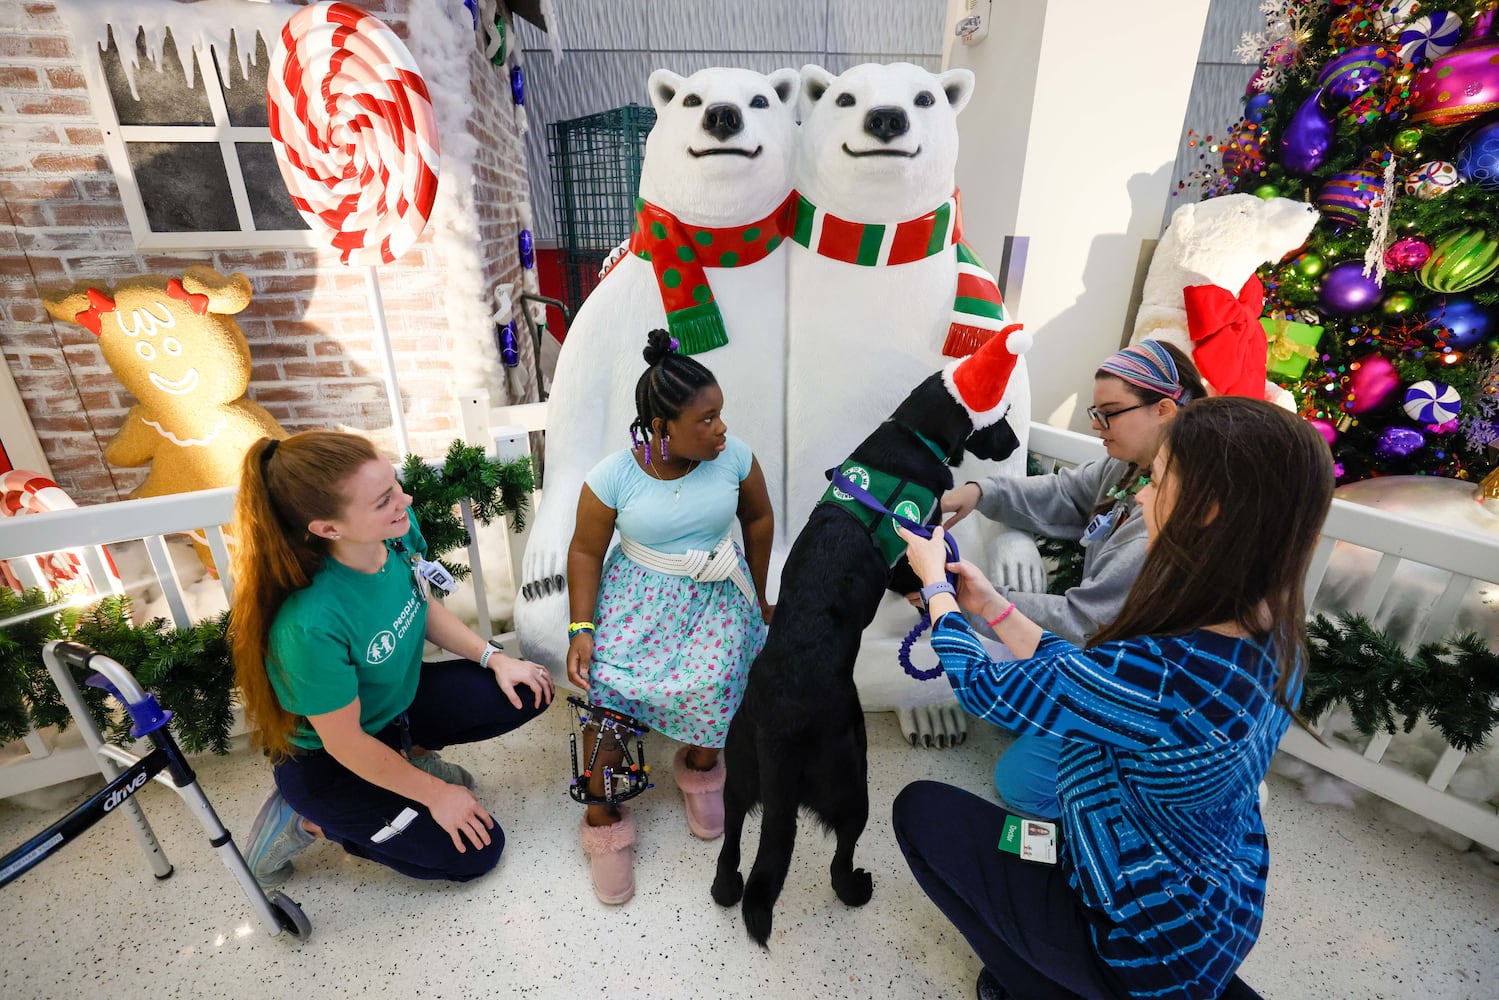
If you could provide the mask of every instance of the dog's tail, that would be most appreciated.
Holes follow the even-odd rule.
[[[748,934],[765,948],[772,928],[773,908],[782,890],[789,868],[794,848],[800,796],[800,762],[795,752],[779,754],[761,754],[762,823],[758,851],[744,888],[742,911]]]

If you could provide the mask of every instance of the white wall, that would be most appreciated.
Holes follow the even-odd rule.
[[[977,79],[975,96],[959,120],[962,143],[956,178],[962,191],[966,238],[992,268],[998,265],[1007,235],[1030,238],[1017,316],[1037,338],[1029,360],[1034,420],[1084,429],[1093,367],[1119,346],[1144,242],[1158,237],[1168,201],[1174,162],[1208,8],[1208,0],[1139,0],[1127,5],[1101,0],[995,0],[989,38],[974,46],[950,45],[947,66],[971,68]],[[948,0],[948,33],[965,0]]]

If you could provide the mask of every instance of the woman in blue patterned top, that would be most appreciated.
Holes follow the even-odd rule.
[[[1234,976],[1261,929],[1268,851],[1256,790],[1292,717],[1305,661],[1303,580],[1332,496],[1331,454],[1319,433],[1293,415],[1261,401],[1226,397],[1199,401],[1176,416],[1151,467],[1151,482],[1137,497],[1148,534],[1146,562],[1117,619],[1080,648],[1030,622],[968,562],[945,565],[940,529],[931,541],[908,537],[910,563],[925,583],[943,582],[945,568],[957,574],[957,593],[932,595],[933,645],[964,708],[1008,728],[1052,734],[1065,741],[1059,760],[1060,840],[1057,865],[1033,862],[997,848],[1005,813],[978,796],[933,782],[914,782],[894,802],[894,829],[916,879],[983,959],[980,998],[1144,997],[1185,1000],[1254,995]],[[991,659],[959,611],[959,605],[988,622],[1017,658],[1009,663]]]

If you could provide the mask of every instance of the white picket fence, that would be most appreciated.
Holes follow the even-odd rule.
[[[142,590],[154,581],[168,609],[167,618],[179,629],[193,624],[184,587],[167,546],[167,536],[201,530],[213,555],[226,605],[232,602],[233,582],[225,530],[232,519],[235,490],[221,489],[136,500],[0,519],[0,560],[6,560],[24,585],[44,586],[38,555],[67,551],[81,559],[102,595]],[[0,767],[0,799],[99,773],[97,760],[85,746],[59,749],[53,733],[30,732],[25,738],[26,753],[8,757]],[[103,546],[136,541],[144,542],[154,580],[121,581],[110,571]],[[492,623],[486,592],[485,569],[477,542],[467,548],[477,621]],[[460,504],[462,519],[472,539],[476,526],[469,501]],[[235,733],[243,732],[242,716],[237,711]]]
[[[233,588],[222,527],[231,519],[233,491],[225,490],[125,502],[0,521],[0,557],[23,569],[36,555],[68,549],[79,553],[97,580],[107,580],[100,545],[143,539],[175,625],[189,625],[186,603],[164,541],[167,534],[204,529],[218,566],[226,568],[220,582],[228,599]],[[1335,499],[1308,577],[1308,594],[1320,587],[1335,546],[1340,540],[1383,554],[1364,598],[1364,611],[1372,617],[1387,597],[1401,561],[1417,562],[1448,574],[1447,586],[1415,629],[1415,642],[1444,637],[1453,625],[1462,597],[1475,581],[1494,581],[1499,575],[1499,541],[1403,521],[1380,511]],[[1450,747],[1428,774],[1411,774],[1383,758],[1391,740],[1381,735],[1360,751],[1333,741],[1327,747],[1293,727],[1282,742],[1282,750],[1492,849],[1499,850],[1499,811],[1449,793],[1448,785],[1465,755]],[[92,773],[97,769],[85,750],[55,753],[39,733],[27,737],[28,753],[0,768],[0,798]],[[510,455],[525,444],[526,432],[545,429],[545,404],[489,409],[482,405],[466,407],[469,441],[494,441]],[[1031,452],[1050,464],[1080,464],[1102,455],[1098,439],[1038,424],[1031,428]],[[479,620],[489,622],[484,583],[485,566],[477,543],[468,548]],[[510,559],[491,560],[489,572],[517,573],[523,539],[512,539]],[[472,514],[465,509],[465,520],[472,536]]]

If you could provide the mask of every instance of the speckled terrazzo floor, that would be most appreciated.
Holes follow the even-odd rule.
[[[481,794],[507,830],[508,848],[497,872],[474,884],[452,887],[411,882],[319,843],[303,855],[286,890],[305,907],[315,929],[308,943],[265,936],[187,812],[169,790],[153,785],[142,793],[145,809],[177,871],[166,883],[153,881],[122,817],[111,817],[65,851],[1,892],[0,997],[338,997],[971,998],[979,963],[909,877],[891,835],[887,806],[904,782],[927,776],[984,792],[1001,737],[980,723],[964,747],[943,752],[909,750],[889,714],[870,715],[872,816],[858,859],[875,874],[875,898],[859,911],[838,904],[826,881],[832,843],[804,823],[768,954],[748,944],[737,911],[720,910],[707,895],[717,846],[691,839],[666,768],[656,771],[662,784],[637,802],[641,833],[637,897],[624,908],[605,908],[593,899],[576,841],[577,810],[563,792],[567,753],[565,713],[553,710],[531,727],[487,746],[454,748],[447,755],[478,775]],[[1273,855],[1266,928],[1242,975],[1270,1000],[1439,998],[1493,1000],[1499,990],[1499,866],[1381,822],[1374,812],[1308,805],[1290,781],[1272,775],[1268,819]],[[198,759],[199,778],[225,823],[243,841],[269,776],[255,756]],[[63,813],[0,803],[0,849],[9,849]],[[653,736],[646,752],[659,767],[675,747]]]

